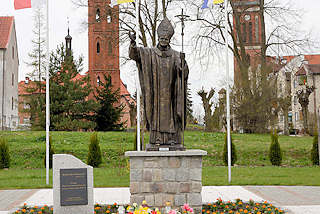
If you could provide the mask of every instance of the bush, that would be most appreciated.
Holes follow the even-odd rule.
[[[271,143],[269,151],[269,158],[271,162],[271,164],[276,166],[280,166],[282,161],[282,155],[280,145],[278,141],[278,139],[277,130],[271,132]]]
[[[228,164],[228,154],[227,137],[227,132],[224,137],[225,143],[224,142],[223,156],[223,160],[225,165],[227,166]],[[234,164],[237,160],[237,158],[235,146],[233,142],[232,141],[232,135],[231,137],[231,165],[233,166]]]
[[[9,168],[10,164],[10,156],[8,144],[6,139],[1,137],[0,140],[0,169],[7,168]]]
[[[53,163],[52,165],[53,159],[53,154],[55,154],[54,149],[52,145],[52,138],[53,137],[49,136],[49,167],[51,170]],[[46,168],[46,153],[45,151],[44,161],[44,165]],[[46,140],[47,139],[43,140],[46,141]]]
[[[318,133],[315,133],[313,139],[313,146],[311,150],[311,160],[313,165],[319,165],[319,157],[318,142]]]
[[[87,164],[92,166],[93,167],[98,167],[102,162],[102,157],[100,148],[98,140],[97,133],[93,133],[90,138],[89,152],[88,153]]]

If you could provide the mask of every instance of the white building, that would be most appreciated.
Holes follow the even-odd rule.
[[[16,130],[18,125],[18,67],[19,63],[18,54],[16,34],[15,26],[14,17],[0,17],[0,130]]]
[[[315,118],[316,112],[320,107],[320,55],[303,55],[292,57],[294,56],[285,57],[284,60],[286,60],[285,65],[278,71],[276,75],[277,79],[277,91],[278,97],[284,97],[291,96],[291,106],[289,107],[288,118],[289,126],[294,129],[300,131],[298,132],[303,132],[303,119],[302,108],[300,104],[298,99],[297,92],[301,90],[305,90],[306,86],[314,86],[315,90],[309,95],[308,115],[309,131],[313,132],[312,131],[315,126]],[[284,126],[284,119],[285,115],[281,111],[278,116],[279,116],[279,121],[278,126],[279,130],[283,130]]]

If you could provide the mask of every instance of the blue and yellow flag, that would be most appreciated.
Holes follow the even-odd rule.
[[[208,8],[214,4],[220,4],[224,2],[224,0],[204,0],[204,2],[201,8],[202,9]]]
[[[119,4],[125,3],[134,2],[134,0],[111,0],[110,6],[112,7]]]

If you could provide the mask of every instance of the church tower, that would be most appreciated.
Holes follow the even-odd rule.
[[[112,83],[114,90],[119,89],[121,82],[120,78],[119,55],[119,10],[118,6],[110,7],[110,0],[88,0],[88,28],[89,62],[89,73],[91,84],[96,86],[99,85],[100,81],[104,81],[103,74],[111,76]]]
[[[236,35],[238,49],[239,47],[239,37],[241,36],[248,59],[249,58],[251,66],[256,66],[260,64],[261,54],[261,50],[263,42],[262,33],[266,32],[262,27],[262,20],[260,8],[260,0],[232,0],[234,7],[234,12],[233,21],[234,31]],[[238,77],[237,72],[240,71],[235,58],[234,60],[234,77],[236,82]],[[239,25],[238,29],[240,29],[240,33],[236,33],[237,29],[236,28],[236,17],[239,17]]]
[[[72,51],[72,45],[71,47],[72,42],[72,38],[69,33],[69,26],[68,28],[68,34],[65,38],[66,44],[66,55],[69,56],[71,55]]]

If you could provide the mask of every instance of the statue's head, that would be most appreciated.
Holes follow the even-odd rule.
[[[165,17],[163,21],[162,21],[158,27],[157,32],[158,36],[159,44],[164,47],[168,46],[170,42],[170,40],[174,33],[174,29],[167,17]]]

